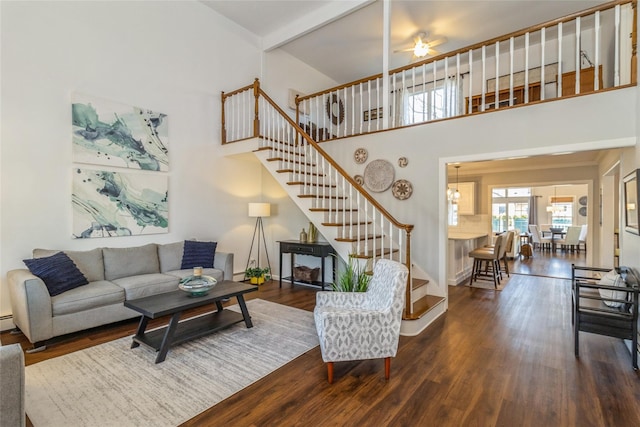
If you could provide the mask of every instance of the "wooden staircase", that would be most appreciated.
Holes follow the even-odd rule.
[[[411,261],[411,232],[414,226],[399,222],[326,153],[314,140],[261,90],[257,79],[253,84],[227,94],[222,93],[222,126],[223,142],[228,140],[225,119],[225,109],[242,111],[246,106],[247,92],[253,91],[255,102],[252,106],[253,121],[241,121],[243,117],[251,116],[245,112],[230,114],[235,129],[230,133],[236,136],[236,140],[258,141],[258,147],[252,150],[263,165],[280,184],[323,236],[329,240],[336,252],[342,260],[354,259],[370,272],[378,259],[392,259],[407,265],[409,271],[403,319],[414,321],[404,335],[415,335],[446,310],[446,298],[433,295],[431,289],[438,290],[437,286],[431,286],[429,276]]]
[[[329,200],[343,203],[339,210],[342,214],[338,220],[329,218],[330,209],[321,205],[306,208],[309,217],[312,221],[322,214],[323,220],[319,223],[325,236],[333,236],[334,243],[349,245],[351,249],[349,255],[370,267],[373,260],[379,258],[385,258],[399,260],[396,255],[400,252],[398,248],[384,246],[373,249],[369,243],[375,240],[380,241],[386,237],[381,232],[364,234],[354,232],[354,228],[373,224],[370,219],[360,219],[359,209],[350,205],[348,196],[340,194],[322,194],[315,190],[322,189],[336,189],[337,185],[333,182],[329,183],[323,181],[307,182],[300,176],[325,178],[325,174],[317,170],[316,163],[309,161],[304,161],[305,153],[296,151],[304,147],[286,142],[286,153],[293,156],[297,160],[287,165],[278,164],[273,173],[285,176],[286,189],[292,198],[324,201]],[[439,304],[443,302],[445,298],[427,294],[428,278],[417,278],[411,275],[411,295],[421,295],[412,301],[413,309],[409,314],[405,308],[402,319],[409,320],[418,320]],[[254,151],[267,166],[277,162],[287,161],[276,148],[265,146]],[[366,249],[361,242],[369,242]],[[371,267],[366,272],[372,274]],[[333,231],[327,234],[326,229]]]

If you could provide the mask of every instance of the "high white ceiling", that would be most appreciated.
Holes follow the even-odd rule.
[[[202,0],[203,3],[260,37],[266,49],[278,47],[342,84],[382,72],[383,20],[383,2],[379,0],[311,0],[286,1],[258,0]],[[428,32],[428,39],[446,37],[447,42],[436,49],[443,53],[454,50],[605,3],[607,1],[557,0],[510,0],[506,1],[486,0],[462,1],[391,0],[390,51],[390,69],[407,65],[412,59],[412,52],[394,53],[392,51],[410,47],[414,36],[420,32]]]

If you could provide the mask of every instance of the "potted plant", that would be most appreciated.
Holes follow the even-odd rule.
[[[338,275],[332,286],[334,291],[345,292],[366,292],[368,288],[368,285],[371,279],[371,275],[367,273],[365,265],[357,261],[353,255],[349,255],[349,261],[346,265],[345,270]]]
[[[266,280],[270,280],[270,272],[269,268],[252,267],[245,269],[245,279],[248,278],[251,284],[255,284],[260,285]]]

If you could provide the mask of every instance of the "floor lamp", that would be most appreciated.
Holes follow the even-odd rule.
[[[257,262],[256,267],[260,268],[260,245],[261,237],[263,242],[269,270],[269,273],[272,274],[267,248],[265,234],[264,232],[262,218],[270,216],[270,203],[249,203],[248,208],[248,216],[257,218],[254,230],[250,251],[248,256],[247,263],[245,270],[249,268],[253,248],[256,241],[256,234],[257,236]]]

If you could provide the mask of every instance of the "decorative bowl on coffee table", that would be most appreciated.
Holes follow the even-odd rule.
[[[193,272],[194,274],[181,279],[179,285],[178,284],[179,289],[188,293],[194,297],[205,296],[217,284],[217,280],[210,276],[202,275],[202,267],[195,267]]]

